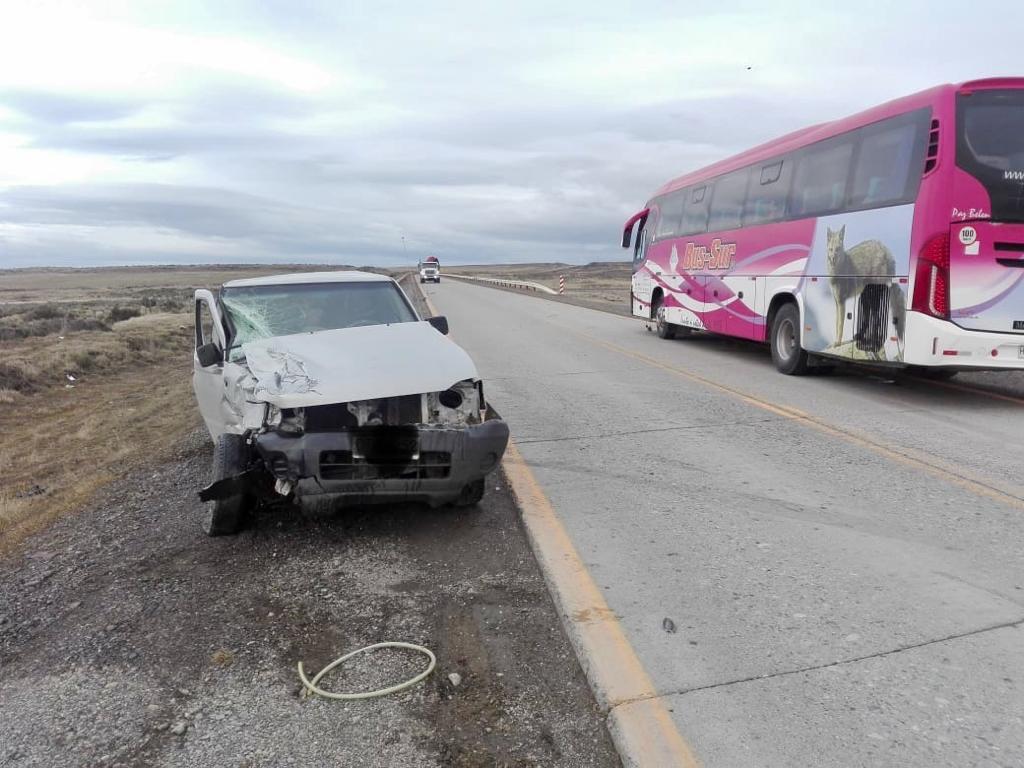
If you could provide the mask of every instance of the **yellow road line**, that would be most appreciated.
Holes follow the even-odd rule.
[[[502,466],[518,505],[533,550],[576,649],[579,660],[601,706],[609,712],[609,727],[625,765],[695,767],[699,765],[691,749],[679,732],[646,671],[637,657],[622,628],[579,556],[564,526],[515,444],[510,441]]]
[[[816,430],[869,450],[906,466],[922,470],[974,493],[1000,502],[1024,511],[1024,499],[988,484],[981,480],[968,477],[961,469],[942,465],[938,461],[919,458],[900,451],[791,407],[771,402],[692,372],[666,363],[638,352],[581,332],[565,329],[570,333],[612,351],[641,361],[649,365],[737,398],[750,405],[808,426]]]

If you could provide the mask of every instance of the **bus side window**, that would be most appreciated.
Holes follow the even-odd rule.
[[[679,229],[679,224],[687,194],[689,190],[678,190],[663,198],[659,203],[660,214],[657,226],[653,233],[653,240],[659,240],[677,235]]]
[[[700,185],[689,192],[683,211],[679,231],[679,235],[689,235],[707,232],[708,216],[708,185]]]
[[[743,221],[744,226],[781,221],[785,215],[786,202],[789,192],[793,164],[791,159],[785,158],[760,167],[759,174],[756,166],[745,206]]]
[[[747,184],[751,169],[747,168],[726,175],[716,180],[711,203],[708,227],[710,231],[714,232],[733,229],[740,226],[746,198]]]
[[[922,111],[923,117],[915,112],[909,119],[905,116],[894,118],[863,130],[863,136],[854,173],[850,207],[864,208],[913,201],[916,197],[921,173],[912,172],[922,167],[927,136],[929,112]]]
[[[793,186],[789,202],[788,213],[791,218],[800,218],[840,211],[845,205],[845,194],[855,139],[850,135],[844,135],[835,140],[826,141],[812,146],[800,153],[798,157]]]

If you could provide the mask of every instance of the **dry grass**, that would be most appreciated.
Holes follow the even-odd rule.
[[[33,270],[0,272],[0,426],[0,464],[4,469],[0,489],[0,553],[12,549],[25,537],[87,504],[105,484],[133,469],[164,459],[179,445],[181,437],[201,425],[191,389],[192,316],[189,312],[194,287],[215,287],[221,280],[285,270],[278,267],[243,270]]]
[[[9,549],[26,536],[87,503],[94,493],[114,478],[138,466],[165,457],[180,437],[199,425],[189,384],[189,337],[180,331],[177,345],[160,346],[162,361],[151,355],[116,369],[107,365],[101,373],[77,381],[73,388],[55,387],[15,397],[0,410],[0,463],[5,469],[0,498],[0,552]]]

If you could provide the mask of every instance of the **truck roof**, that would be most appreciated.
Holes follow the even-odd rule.
[[[224,287],[244,287],[282,285],[353,282],[375,282],[392,281],[390,276],[362,271],[346,270],[325,272],[308,272],[292,273],[234,280],[224,283]]]

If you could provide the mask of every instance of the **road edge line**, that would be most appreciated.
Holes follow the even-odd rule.
[[[699,768],[700,764],[689,745],[680,733],[615,616],[576,550],[567,531],[514,441],[510,439],[501,466],[516,502],[527,538],[579,662],[601,709],[605,713],[608,729],[624,766]],[[437,316],[437,310],[420,284],[415,283],[430,313]]]
[[[602,710],[606,712],[609,731],[625,766],[674,766],[696,768],[700,765],[690,746],[680,733],[628,640],[618,619],[607,603],[575,548],[567,531],[515,443],[511,439],[501,466],[516,501],[527,537],[583,671]]]

